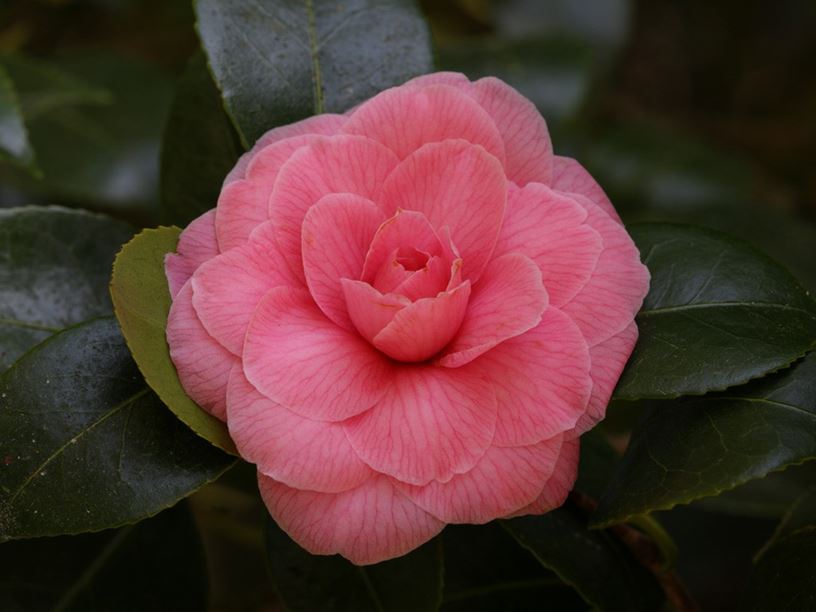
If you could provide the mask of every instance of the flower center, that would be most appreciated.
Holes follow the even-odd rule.
[[[411,272],[419,270],[423,268],[427,265],[430,255],[413,247],[402,246],[398,249],[394,260],[401,265],[405,270]]]

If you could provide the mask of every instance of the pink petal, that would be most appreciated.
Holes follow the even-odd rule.
[[[470,366],[453,371],[431,366],[423,365],[397,368],[394,378],[382,400],[371,410],[345,422],[346,432],[356,452],[372,468],[409,484],[423,485],[433,480],[446,480],[455,474],[465,473],[473,467],[490,445],[494,433],[496,418],[496,403],[492,385]]]
[[[289,486],[327,493],[335,493],[357,487],[374,474],[357,456],[347,439],[342,426],[338,424],[307,419],[270,400],[258,392],[245,377],[240,363],[232,368],[227,391],[227,418],[230,434],[243,458],[257,465],[259,472]]]
[[[468,309],[468,301],[471,291],[470,282],[466,281],[454,289],[439,293],[436,297],[419,299],[396,313],[393,318],[374,338],[372,342],[376,347],[395,360],[406,362],[417,362],[430,358],[441,350],[457,333]]]
[[[532,183],[521,189],[511,187],[508,192],[507,210],[493,257],[512,252],[520,252],[534,260],[541,270],[544,285],[553,304],[560,307],[573,297],[585,286],[595,269],[603,246],[602,237],[586,222],[587,211],[572,198],[554,191],[543,185]]]
[[[505,166],[507,178],[521,186],[534,182],[549,184],[553,174],[553,150],[546,123],[534,104],[504,82],[494,77],[485,77],[473,83],[469,93],[487,112],[496,124],[503,141],[506,155]]]
[[[588,406],[587,412],[581,417],[576,425],[576,432],[580,434],[590,429],[604,418],[609,401],[620,376],[635,346],[638,336],[637,324],[633,321],[624,330],[594,346],[590,347],[591,367],[590,374],[593,380],[592,393]]]
[[[210,210],[194,220],[181,232],[175,253],[165,255],[165,270],[171,295],[174,299],[182,287],[200,265],[219,254],[214,225],[215,217],[215,210]]]
[[[497,395],[499,407],[494,446],[520,446],[534,444],[572,428],[586,410],[592,384],[589,351],[579,329],[565,314],[550,305],[544,313],[541,324],[526,333],[501,343],[471,364],[482,368],[484,373],[492,379]]]
[[[356,195],[344,193],[327,195],[307,211],[302,228],[302,241],[303,263],[307,284],[315,301],[326,316],[340,326],[350,330],[354,328],[347,311],[341,280],[345,278],[356,279],[360,277],[368,248],[384,217],[380,209],[371,201]]]
[[[334,193],[352,193],[377,202],[385,179],[397,165],[398,160],[392,152],[375,141],[357,136],[342,135],[330,138],[319,139],[310,146],[295,153],[281,169],[269,202],[269,216],[279,229],[279,238],[282,249],[294,270],[302,271],[301,254],[301,226],[307,210],[326,195]]]
[[[466,91],[470,89],[471,83],[467,76],[461,73],[446,71],[439,72],[428,74],[418,76],[404,83],[403,87],[426,87],[432,85],[446,85],[458,88]]]
[[[246,169],[246,177],[225,184],[218,201],[216,220],[216,229],[221,250],[225,251],[245,243],[254,229],[269,219],[268,204],[280,168],[298,149],[315,141],[320,136],[312,135],[305,135],[289,138],[269,145],[257,151]]]
[[[244,373],[252,384],[264,395],[302,416],[318,420],[339,421],[361,413],[374,406],[387,391],[393,376],[393,370],[387,359],[355,333],[344,330],[327,319],[314,303],[306,290],[279,287],[271,290],[260,302],[247,330],[243,353]]]
[[[259,474],[259,486],[262,497],[273,518],[297,543],[312,554],[327,555],[338,553],[353,563],[360,565],[376,563],[404,555],[429,540],[443,529],[444,523],[419,508],[398,491],[387,477],[374,476],[356,489],[336,494],[319,493],[290,488]]]
[[[260,151],[272,144],[287,139],[310,134],[330,136],[337,133],[345,122],[346,118],[342,115],[328,114],[313,116],[291,124],[271,129],[262,136],[255,144],[250,151],[241,156],[235,167],[227,176],[224,182],[225,186],[233,181],[245,177],[245,173],[250,163]]]
[[[427,218],[422,213],[411,211],[397,210],[395,214],[380,226],[371,242],[370,247],[367,253],[362,274],[359,278],[367,282],[372,283],[382,268],[386,265],[390,264],[396,251],[401,247],[411,247],[434,255],[441,251],[441,244],[433,228]],[[390,289],[379,289],[384,292]]]
[[[500,135],[492,119],[479,105],[465,93],[445,85],[431,85],[426,87],[397,87],[384,91],[362,105],[352,114],[341,130],[346,133],[362,135],[378,141],[396,153],[400,159],[404,159],[423,146],[429,143],[436,143],[451,139],[463,139],[475,145],[479,145],[499,160],[504,161],[504,146]]]
[[[520,253],[509,253],[491,261],[473,291],[461,328],[438,362],[442,366],[455,368],[471,361],[503,341],[521,334],[538,325],[548,302],[547,292],[543,286],[539,267],[531,259]]]
[[[505,210],[507,183],[500,162],[479,147],[458,140],[425,145],[402,162],[387,179],[383,189],[382,201],[389,211],[400,209],[419,211],[424,214],[437,231],[448,225],[451,239],[463,259],[463,276],[475,281],[490,258],[498,236]]]
[[[432,256],[428,261],[425,267],[412,273],[393,289],[394,293],[404,296],[413,301],[427,297],[434,297],[439,293],[446,290],[449,285],[449,280],[453,278],[452,265],[446,258],[438,256]],[[461,260],[457,260],[454,270],[458,269],[461,265]],[[457,284],[462,283],[460,278]]]
[[[551,475],[536,499],[529,505],[511,514],[507,518],[532,514],[537,515],[543,514],[561,506],[566,500],[569,493],[573,488],[578,472],[580,443],[578,438],[564,438],[559,457]]]
[[[403,296],[392,294],[384,295],[367,283],[360,281],[354,281],[347,279],[342,279],[342,285],[349,315],[355,327],[364,338],[370,342],[394,317],[397,313],[411,303],[409,299]]]
[[[590,346],[597,344],[619,332],[629,325],[640,308],[648,290],[650,276],[647,268],[641,264],[638,250],[623,226],[609,217],[601,208],[579,194],[572,197],[586,208],[588,213],[587,222],[603,239],[604,247],[592,276],[585,286],[562,308],[578,325]]]
[[[471,470],[464,474],[454,476],[447,482],[434,481],[422,487],[404,485],[400,488],[415,504],[447,523],[464,523],[483,524],[526,506],[535,500],[552,474],[559,456],[563,436],[559,435],[534,445],[511,448],[491,446]]]
[[[230,250],[202,265],[192,277],[193,305],[204,327],[209,334],[235,355],[241,356],[247,327],[257,305],[270,289],[279,286],[301,286],[300,281],[292,274],[277,245],[272,224],[268,222],[258,228],[249,241],[243,245]]]
[[[178,293],[172,304],[169,312],[166,333],[171,358],[176,368],[180,382],[188,395],[204,410],[222,420],[226,419],[226,389],[230,371],[237,359],[210,336],[207,333],[196,315],[192,305],[192,286],[189,280]]]
[[[551,185],[554,190],[582,195],[599,206],[608,215],[618,223],[623,224],[613,205],[603,190],[593,178],[587,170],[574,159],[560,156],[554,156],[553,178]]]

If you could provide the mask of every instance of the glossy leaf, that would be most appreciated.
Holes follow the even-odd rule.
[[[203,53],[198,52],[191,60],[179,83],[164,132],[161,154],[161,220],[183,226],[216,205],[224,177],[233,167],[242,151],[235,132],[224,110],[220,94],[212,80]]]
[[[414,76],[431,71],[432,67],[428,30],[414,2],[410,0],[349,0],[345,2],[330,0],[196,0],[198,30],[216,81],[245,146],[251,145],[267,130],[316,114],[345,111],[382,90],[402,83]]]
[[[199,438],[169,413],[143,381],[122,338],[116,321],[111,317],[91,321],[56,334],[19,359],[0,379],[0,455],[3,459],[0,486],[0,540],[96,531],[142,520],[170,506],[221,474],[234,460]]]
[[[665,509],[718,493],[785,467],[816,458],[816,353],[810,353],[807,357],[785,370],[739,387],[701,397],[658,403],[635,431],[620,466],[603,495],[594,520],[600,526],[629,520],[632,516]]]
[[[0,373],[24,352],[56,331],[90,318],[111,314],[111,304],[107,288],[113,257],[120,247],[132,234],[132,227],[104,216],[81,211],[52,207],[28,207],[0,210]]]
[[[786,270],[769,258],[738,241],[714,232],[688,226],[661,224],[634,225],[630,230],[652,275],[650,291],[638,316],[639,341],[615,391],[615,396],[620,399],[671,398],[683,395],[697,395],[738,385],[784,367],[801,356],[816,343],[816,303]]]
[[[328,612],[353,610],[357,612],[421,612],[437,610],[441,601],[442,589],[442,553],[441,540],[437,538],[402,557],[370,566],[355,566],[338,555],[326,556],[312,555],[301,548],[270,520],[267,533],[267,552],[270,571],[278,592],[290,612],[310,612],[316,610]]]
[[[5,159],[10,160],[24,167],[31,169],[35,168],[35,161],[34,152],[30,143],[19,105],[17,93],[15,86],[4,67],[0,64],[0,160]]]
[[[173,610],[179,612],[199,612],[207,606],[207,580],[204,554],[193,518],[186,506],[182,504],[138,524],[99,533],[8,542],[0,546],[0,564],[5,568],[0,583],[0,609],[11,611],[44,612],[48,610],[67,612],[140,612],[144,610]]]
[[[782,518],[772,537],[757,555],[757,560],[761,558],[768,550],[772,548],[783,539],[802,530],[816,528],[816,489],[811,481],[811,488],[792,503]]]
[[[170,357],[165,334],[171,299],[164,270],[164,255],[175,251],[180,231],[177,227],[145,230],[124,246],[114,262],[110,288],[115,311],[128,346],[146,381],[173,413],[199,435],[221,449],[236,454],[235,448],[224,423],[201,409],[184,391]]]

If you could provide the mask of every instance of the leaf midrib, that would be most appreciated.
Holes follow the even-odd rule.
[[[690,304],[644,309],[639,312],[637,316],[650,316],[662,314],[682,312],[696,310],[702,310],[710,308],[725,308],[748,307],[767,308],[783,310],[802,313],[816,319],[816,313],[789,305],[770,302],[750,301],[741,301],[739,302],[711,302],[695,304]]]
[[[319,46],[317,38],[316,18],[314,9],[313,0],[305,0],[305,7],[307,19],[307,28],[309,40],[309,49],[312,67],[312,77],[314,92],[314,114],[319,115],[324,113],[324,98],[322,81],[319,58]]]

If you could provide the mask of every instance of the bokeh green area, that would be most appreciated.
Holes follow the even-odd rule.
[[[533,101],[547,120],[557,153],[578,158],[600,182],[627,223],[648,220],[687,222],[722,230],[749,241],[787,266],[809,290],[816,289],[816,39],[816,4],[811,0],[748,1],[726,0],[421,0],[433,34],[436,68],[501,77]],[[0,208],[48,203],[103,212],[139,227],[160,222],[160,152],[176,85],[198,45],[190,0],[3,0],[0,4]],[[0,577],[0,610],[114,609],[115,593],[127,593],[133,609],[200,609],[207,596],[211,610],[279,610],[284,599],[266,570],[269,536],[250,468],[242,464],[171,512],[119,531],[0,544],[0,567],[15,567]],[[677,571],[704,610],[750,609],[745,589],[757,571],[753,557],[773,533],[781,517],[815,479],[813,467],[804,464],[659,516],[678,546]],[[555,574],[547,573],[500,528],[456,527],[445,532],[443,610],[581,610],[587,607]],[[647,405],[616,401],[601,429],[621,450]],[[19,109],[23,122],[13,120],[12,109]]]

